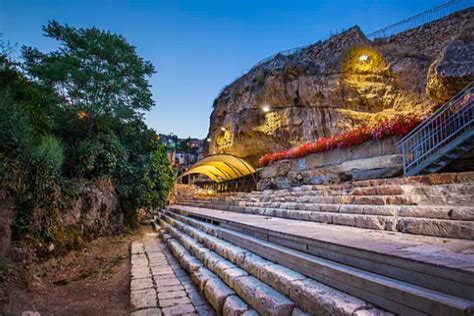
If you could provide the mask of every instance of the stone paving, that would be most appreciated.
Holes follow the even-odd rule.
[[[190,278],[169,251],[164,243],[159,238],[155,233],[146,235],[141,241],[136,241],[132,243],[131,252],[131,284],[130,301],[132,308],[131,316],[174,315],[215,315],[215,311],[209,304],[192,282]]]

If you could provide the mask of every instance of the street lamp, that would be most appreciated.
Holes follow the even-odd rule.
[[[221,127],[221,131],[224,132],[226,131],[226,128],[225,127]]]
[[[264,105],[262,106],[262,110],[264,113],[268,113],[271,109],[269,105]]]

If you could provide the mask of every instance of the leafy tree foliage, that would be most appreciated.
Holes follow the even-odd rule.
[[[121,36],[93,28],[79,29],[51,21],[43,29],[45,35],[59,41],[60,47],[56,51],[44,53],[35,48],[22,47],[23,63],[13,63],[5,53],[0,53],[0,183],[8,186],[9,193],[16,197],[18,210],[13,226],[16,239],[27,236],[45,243],[54,242],[60,225],[60,215],[65,209],[64,199],[67,194],[67,188],[71,182],[96,180],[103,177],[110,178],[116,189],[120,207],[129,225],[135,225],[137,209],[152,209],[165,203],[174,181],[176,172],[168,160],[165,148],[158,143],[156,132],[146,126],[141,114],[154,105],[148,79],[155,71],[152,64],[138,56],[134,47]]]
[[[134,47],[126,42],[122,36],[103,31],[96,28],[80,29],[60,24],[56,21],[50,21],[43,29],[45,36],[58,40],[61,46],[58,50],[45,54],[35,48],[23,47],[22,51],[27,71],[43,84],[54,88],[66,104],[70,105],[80,111],[86,111],[90,127],[103,116],[111,116],[125,120],[130,120],[140,116],[140,110],[150,110],[154,103],[147,78],[155,72],[154,66],[137,55]]]

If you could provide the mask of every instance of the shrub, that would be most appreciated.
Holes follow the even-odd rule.
[[[89,179],[112,175],[117,171],[120,163],[126,160],[127,154],[126,149],[115,134],[109,133],[111,134],[100,134],[92,138],[89,138],[79,143],[78,155],[76,163],[77,168],[76,173]]]
[[[276,161],[286,159],[299,158],[310,154],[328,151],[340,148],[345,148],[359,145],[370,140],[378,140],[390,136],[403,136],[407,134],[420,123],[422,119],[414,114],[403,116],[396,116],[390,119],[383,120],[370,127],[362,126],[350,132],[336,135],[332,137],[322,138],[313,143],[307,143],[291,149],[283,151],[267,154],[260,158],[258,166],[263,167]]]
[[[0,93],[0,151],[11,156],[18,154],[21,150],[25,150],[30,139],[32,127],[27,114],[17,101],[13,99],[10,93]]]

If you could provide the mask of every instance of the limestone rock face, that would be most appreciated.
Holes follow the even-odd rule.
[[[446,27],[452,25],[460,26],[471,17],[473,9],[398,35],[389,39],[369,41],[358,27],[354,27],[323,42],[318,42],[290,55],[279,55],[254,67],[247,73],[225,88],[214,102],[214,108],[210,118],[208,153],[230,153],[246,159],[255,166],[259,157],[267,153],[290,148],[301,144],[348,131],[364,123],[374,122],[380,118],[402,113],[426,113],[436,105],[438,98],[432,99],[426,95],[428,70],[441,51],[459,31],[459,27]],[[464,61],[469,62],[468,45],[472,45],[470,40],[457,44],[453,42],[444,55],[450,62],[442,62],[439,67],[432,67],[449,81],[449,72],[461,73],[450,69],[453,62],[458,68]],[[457,65],[457,51],[461,51],[464,55]]]
[[[429,68],[426,92],[431,98],[439,103],[443,103],[447,101],[472,81],[474,80],[474,24],[464,31],[461,35],[446,46]]]

